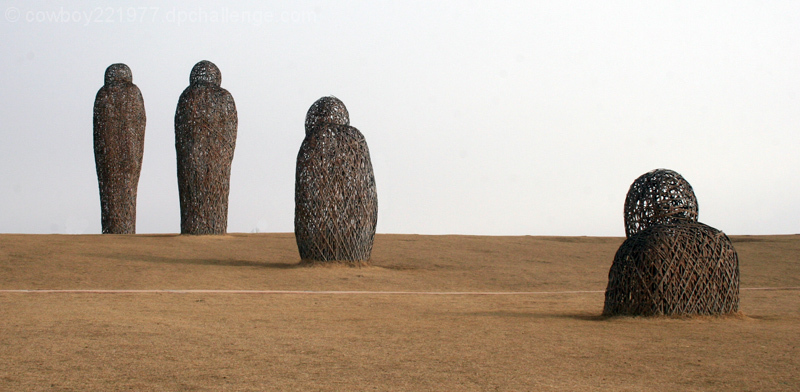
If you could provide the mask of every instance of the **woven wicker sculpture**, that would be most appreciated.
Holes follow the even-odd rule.
[[[102,234],[135,234],[137,189],[142,163],[146,118],[143,98],[139,89],[132,81],[132,72],[126,64],[113,64],[106,69],[104,86],[97,92],[93,113],[93,132],[95,159],[100,193]]]
[[[635,180],[628,191],[624,207],[625,229],[628,237],[652,225],[682,222],[696,222],[698,217],[698,203],[691,185],[679,174],[673,171],[665,169],[657,169],[644,174]]]
[[[703,223],[682,223],[651,226],[629,237],[618,250],[609,273],[609,280],[605,295],[604,315],[654,315],[723,314],[739,311],[739,266],[737,254],[728,237],[722,232]]]
[[[234,101],[230,93],[221,86],[221,74],[217,66],[208,61],[200,61],[193,68],[190,75],[190,84],[180,96],[175,116],[175,133],[181,215],[181,234],[225,234],[227,229],[227,216],[231,166],[236,142],[238,118]]]
[[[343,103],[335,97],[324,97],[315,102],[308,111],[306,119],[306,136],[298,153],[296,170],[295,217],[295,235],[301,259],[305,262],[333,261],[355,263],[364,263],[370,258],[377,221],[377,196],[373,170],[365,137],[356,128],[349,126],[349,115]]]

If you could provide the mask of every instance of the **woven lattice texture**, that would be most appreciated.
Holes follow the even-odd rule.
[[[307,262],[366,262],[370,258],[377,221],[377,196],[374,175],[367,144],[363,135],[355,128],[350,126],[346,108],[337,98],[326,97],[317,101],[309,110],[306,123],[306,136],[298,153],[296,173],[295,216],[295,229],[296,239],[301,258]]]
[[[628,238],[618,250],[609,273],[609,280],[605,295],[605,305],[603,313],[607,315],[663,315],[724,314],[738,311],[739,301],[739,266],[737,253],[728,237],[721,231],[700,223],[681,223],[652,226]]]
[[[343,125],[349,125],[349,113],[342,101],[335,97],[330,96],[321,98],[314,103],[308,110],[305,123],[306,136],[316,129],[326,124]]]
[[[146,116],[142,94],[136,85],[132,83],[132,72],[126,64],[113,64],[106,69],[104,85],[99,90],[96,96],[93,112],[93,131],[94,149],[100,196],[102,234],[135,234],[137,191],[142,162],[146,121]]]
[[[180,96],[175,116],[175,133],[181,215],[181,234],[226,234],[231,165],[233,157],[237,133],[238,118],[234,100],[230,93],[221,86],[221,74],[217,66],[207,60],[196,63],[190,74],[190,84]]]
[[[630,187],[625,201],[624,212],[625,230],[628,237],[652,225],[685,222],[696,222],[698,218],[698,203],[691,185],[679,174],[673,171],[665,169],[657,169],[644,174],[635,180]]]

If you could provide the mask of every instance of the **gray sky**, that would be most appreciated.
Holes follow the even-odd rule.
[[[0,233],[100,233],[100,207],[92,144],[92,106],[107,66],[118,61],[128,64],[143,95],[147,113],[145,151],[139,187],[137,233],[180,232],[173,120],[177,101],[197,60],[211,60],[222,70],[222,86],[232,92],[239,114],[238,140],[232,170],[228,232],[289,232],[293,231],[295,158],[304,136],[303,120],[308,107],[321,96],[336,95],[348,106],[352,124],[364,133],[371,151],[379,198],[378,232],[436,234],[624,235],[622,212],[626,191],[636,177],[658,167],[679,171],[693,186],[700,205],[700,220],[731,234],[800,233],[800,2],[677,1],[357,2],[316,2],[265,4],[258,2],[203,2],[148,3],[66,2],[54,5],[8,0],[0,5],[0,134]]]

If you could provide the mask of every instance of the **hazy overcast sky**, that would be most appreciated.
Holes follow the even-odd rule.
[[[693,186],[699,202],[699,220],[731,234],[800,233],[800,1],[636,1],[377,2],[180,2],[2,2],[0,20],[0,233],[100,233],[100,206],[92,143],[92,107],[107,65],[127,63],[144,98],[147,115],[145,150],[138,194],[137,233],[180,232],[173,120],[178,97],[188,84],[191,66],[203,59],[216,63],[222,72],[222,86],[233,94],[239,114],[238,138],[232,169],[228,232],[289,232],[293,231],[295,159],[304,135],[304,116],[310,105],[321,96],[335,95],[347,105],[352,123],[367,137],[375,172],[379,203],[378,232],[436,234],[624,235],[622,212],[626,191],[636,177],[657,167],[679,171]]]

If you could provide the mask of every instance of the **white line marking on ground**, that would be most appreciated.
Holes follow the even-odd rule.
[[[569,294],[604,293],[605,290],[544,291],[512,292],[495,292],[443,291],[439,292],[429,291],[328,291],[322,290],[318,291],[310,290],[235,290],[173,289],[0,289],[0,293],[40,293],[63,294],[149,294],[156,293],[179,294],[279,294],[302,295],[445,295],[468,296],[493,295],[536,295]],[[772,291],[783,291],[800,290],[800,287],[755,287],[751,288],[740,288],[741,291],[753,290]]]
[[[526,292],[468,292],[456,291],[450,292],[446,291],[438,292],[396,291],[352,291],[300,290],[230,290],[176,289],[143,289],[139,290],[113,289],[109,290],[99,289],[15,289],[10,290],[0,290],[0,293],[51,293],[74,294],[138,294],[159,293],[182,294],[301,294],[324,295],[525,295],[548,294],[569,294],[592,293],[603,293],[603,290],[579,291],[548,291]]]

